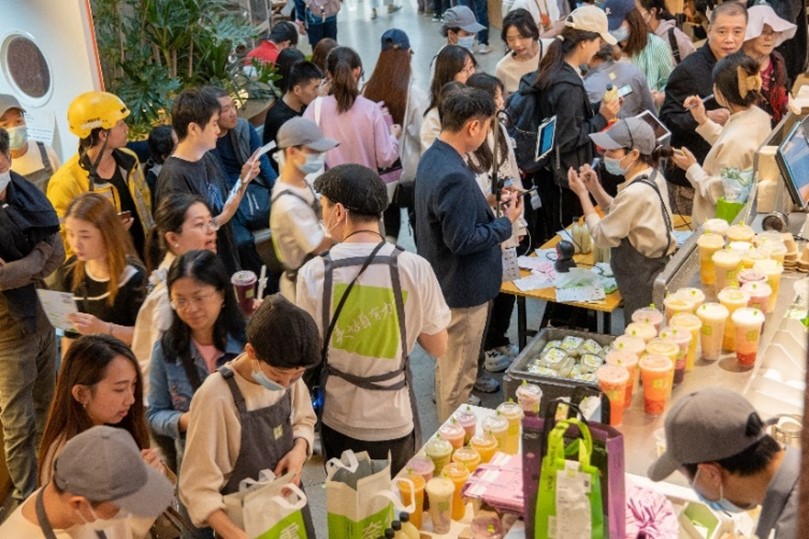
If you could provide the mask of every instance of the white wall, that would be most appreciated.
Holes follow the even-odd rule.
[[[92,30],[92,22],[88,0],[0,0],[0,65],[0,93],[14,94],[38,125],[41,121],[50,126],[55,126],[52,145],[63,161],[76,152],[78,139],[68,131],[66,118],[68,105],[77,94],[103,87]],[[13,87],[5,59],[5,46],[9,38],[16,33],[25,34],[38,45],[45,57],[51,72],[52,92],[40,99],[32,99]]]

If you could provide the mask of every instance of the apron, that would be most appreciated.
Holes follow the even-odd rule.
[[[241,428],[240,451],[229,480],[221,490],[222,495],[238,492],[240,482],[244,479],[258,477],[260,471],[268,468],[273,470],[282,457],[290,451],[294,444],[290,419],[292,415],[291,393],[287,389],[283,398],[276,404],[256,410],[248,411],[242,394],[234,378],[234,371],[224,366],[217,369],[228,385],[239,413]],[[302,511],[308,537],[313,539],[315,535],[309,505],[307,504]]]
[[[634,311],[640,308],[649,306],[652,302],[652,293],[655,279],[664,269],[670,257],[666,254],[656,258],[647,257],[638,251],[627,238],[623,238],[619,246],[611,249],[610,258],[610,263],[617,285],[622,297],[625,317],[629,318]],[[672,240],[672,223],[659,190],[653,179],[656,171],[652,171],[652,177],[643,176],[634,181],[647,186],[655,191],[659,197],[661,210],[667,229],[668,241],[667,252]]]
[[[35,508],[37,521],[45,539],[56,539],[56,535],[50,522],[47,517],[44,506],[43,498],[44,486],[37,495],[35,502]],[[102,531],[96,531],[96,534],[99,539],[106,539],[106,534]]]
[[[398,257],[402,250],[398,247],[389,255],[377,256],[378,249],[386,243],[382,242],[367,258],[357,257],[342,259],[337,261],[333,260],[328,252],[322,256],[324,263],[324,282],[322,307],[323,327],[326,328],[323,345],[323,364],[320,387],[325,391],[328,376],[336,376],[362,389],[377,391],[396,391],[407,386],[413,420],[416,448],[421,446],[421,430],[412,380],[412,374],[409,364],[406,335],[404,301],[398,267]],[[372,376],[358,376],[347,373],[328,363],[328,349],[332,331],[339,316],[344,300],[349,296],[352,286],[370,264],[387,265],[389,269],[398,322],[401,347],[401,360],[399,368],[385,373]],[[361,270],[347,288],[331,319],[329,317],[333,285],[333,273],[335,269],[362,265]],[[379,385],[399,377],[400,380],[390,385]]]

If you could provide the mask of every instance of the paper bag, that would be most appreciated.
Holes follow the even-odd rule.
[[[244,529],[250,539],[308,539],[306,528],[302,511],[308,502],[306,496],[300,488],[290,482],[293,474],[291,473],[282,477],[275,483],[268,487],[261,488],[250,493],[244,498],[243,509]],[[275,484],[281,484],[278,492],[273,493]]]

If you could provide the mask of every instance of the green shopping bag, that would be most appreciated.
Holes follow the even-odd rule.
[[[605,535],[601,491],[600,471],[590,463],[593,447],[593,443],[589,429],[584,421],[572,418],[557,423],[548,436],[546,454],[542,461],[535,513],[535,539],[557,539],[580,538],[603,539]],[[565,435],[571,425],[578,428],[580,436],[565,445]]]

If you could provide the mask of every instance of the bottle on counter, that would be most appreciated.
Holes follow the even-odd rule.
[[[407,537],[403,532],[401,522],[397,520],[393,520],[391,524],[391,528],[394,532],[395,539],[406,539]]]
[[[418,529],[410,520],[410,516],[407,512],[402,512],[399,516],[402,528],[402,532],[407,539],[420,539],[420,535]]]

